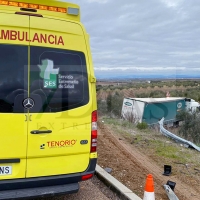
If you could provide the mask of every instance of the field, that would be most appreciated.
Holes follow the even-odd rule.
[[[142,81],[106,82],[97,82],[98,112],[99,110],[99,128],[98,151],[99,155],[98,164],[102,167],[108,167],[112,168],[111,174],[142,198],[143,198],[145,179],[147,174],[151,173],[154,176],[156,200],[167,200],[168,198],[163,188],[163,184],[166,184],[167,180],[176,182],[175,194],[182,200],[199,200],[200,192],[200,152],[195,150],[186,148],[182,145],[177,143],[162,135],[159,131],[159,127],[152,129],[139,130],[135,124],[124,121],[120,118],[120,114],[122,105],[122,101],[124,97],[165,97],[168,91],[172,97],[185,97],[192,98],[198,102],[200,99],[199,80],[170,80],[146,81]],[[168,177],[161,175],[164,171],[164,165],[172,165],[172,175]],[[169,130],[174,133],[178,133],[176,128]]]
[[[200,80],[167,80],[157,81],[153,80],[155,81],[136,81],[116,82],[112,82],[98,81],[97,84],[97,91],[98,99],[103,99],[105,100],[108,94],[111,93],[113,94],[117,92],[125,97],[165,97],[167,92],[169,92],[171,96],[177,97],[178,96],[190,97],[198,101],[200,100]]]

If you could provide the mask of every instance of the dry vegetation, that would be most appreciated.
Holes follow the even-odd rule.
[[[154,129],[138,130],[135,125],[122,120],[105,117],[101,118],[99,141],[98,150],[99,156],[98,163],[103,167],[111,167],[113,170],[112,175],[122,182],[128,187],[142,198],[143,196],[143,189],[145,177],[147,173],[151,173],[154,175],[156,200],[168,200],[167,196],[163,188],[163,184],[166,184],[167,180],[170,180],[177,183],[176,184],[175,194],[182,200],[199,200],[200,192],[200,152],[193,149],[189,149],[180,144],[176,143],[168,138],[159,133],[159,129]],[[168,177],[161,175],[164,171],[163,165],[172,165],[172,174]],[[116,147],[118,142],[126,145],[127,153],[120,147]],[[134,157],[130,156],[130,152],[134,152]],[[115,134],[116,140],[111,137]],[[122,150],[119,152],[118,148]]]
[[[172,80],[170,81],[152,81],[149,83],[145,81],[121,82],[97,82],[97,96],[99,100],[106,100],[107,97],[109,93],[114,94],[117,92],[124,97],[165,97],[166,93],[166,92],[170,91],[171,96],[176,97],[189,97],[195,99],[196,101],[200,101],[200,80]]]
[[[162,191],[160,183],[166,180],[162,177],[161,170],[165,164],[171,165],[173,170],[172,174],[171,181],[176,181],[179,183],[178,190],[178,194],[181,200],[199,200],[200,192],[200,152],[195,150],[186,148],[182,145],[178,144],[162,135],[159,132],[159,128],[140,130],[134,124],[120,119],[120,115],[122,106],[123,97],[145,97],[143,98],[151,97],[156,98],[161,97],[165,97],[167,92],[170,92],[171,97],[186,97],[191,98],[197,101],[200,101],[200,80],[172,80],[170,81],[153,81],[150,83],[142,81],[135,82],[111,83],[97,83],[98,111],[101,119],[104,123],[109,131],[131,148],[145,156],[152,161],[153,165],[158,167],[160,169],[154,171],[154,168],[149,169],[149,173],[152,170],[157,180],[156,192],[159,200],[163,200],[167,199],[165,193]],[[119,176],[119,171],[124,171],[126,172],[134,169],[128,167],[128,163],[123,163],[123,156],[121,159],[122,163],[116,165],[116,161],[112,159],[114,155],[109,148],[106,153],[106,140],[110,138],[110,135],[106,137],[102,136],[100,141],[102,147],[99,151],[99,162],[102,166],[109,167],[108,164],[116,170],[112,171],[114,176],[132,189],[137,191],[138,195],[142,197],[141,183],[142,177],[146,171],[145,166],[143,173],[138,167],[138,172],[134,173],[137,178],[140,177],[138,184],[132,178],[134,177],[127,174],[123,179]],[[178,133],[178,129],[171,129],[170,131],[174,133]],[[104,131],[106,135],[108,131]],[[182,187],[182,183],[184,184],[184,188]],[[199,130],[198,126],[196,129]]]

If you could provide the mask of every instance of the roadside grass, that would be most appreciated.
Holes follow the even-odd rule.
[[[172,175],[176,177],[181,181],[187,184],[190,184],[195,187],[200,184],[200,152],[193,149],[187,148],[180,144],[166,137],[160,133],[157,126],[156,129],[150,128],[143,130],[137,129],[136,125],[128,122],[126,122],[120,119],[105,118],[103,120],[105,124],[109,127],[113,134],[114,134],[120,139],[126,142],[126,144],[133,148],[138,150],[141,153],[147,156],[154,163],[161,169],[163,169],[164,165],[172,165]]]
[[[156,155],[160,157],[169,158],[175,160],[177,160],[182,163],[186,163],[186,162],[190,157],[191,159],[191,155],[187,153],[187,156],[185,152],[180,151],[180,146],[176,145],[178,144],[167,143],[163,143],[163,141],[157,140],[153,140],[155,141],[151,141],[154,147],[155,147],[155,151]]]
[[[200,152],[193,149],[187,148],[182,145],[177,143],[161,134],[157,128],[157,130],[153,129],[149,129],[141,130],[137,129],[136,125],[127,121],[112,118],[104,117],[101,120],[106,124],[111,127],[114,133],[119,137],[126,140],[127,142],[136,147],[142,152],[151,157],[161,166],[165,163],[175,164],[173,163],[186,165],[188,163],[194,167],[192,168],[198,168],[200,171]]]
[[[106,117],[104,117],[100,120],[105,121],[106,124],[115,125],[116,125],[128,128],[135,128],[136,127],[135,124],[129,122],[121,119]]]

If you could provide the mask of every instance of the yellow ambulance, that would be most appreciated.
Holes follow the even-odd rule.
[[[96,149],[97,143],[97,118],[96,85],[89,43],[89,36],[80,21],[80,10],[78,5],[51,0],[14,0],[10,1],[0,0],[0,199],[18,199],[72,193],[78,191],[80,182],[91,178],[95,170],[97,155]]]

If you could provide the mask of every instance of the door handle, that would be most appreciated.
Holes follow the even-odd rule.
[[[25,115],[25,122],[29,121],[28,120],[28,115]]]
[[[40,130],[42,131],[38,130],[34,130],[29,133],[34,134],[43,134],[52,133],[52,131],[50,130]]]
[[[29,121],[32,121],[32,118],[31,120],[32,116],[31,114],[29,117]]]

